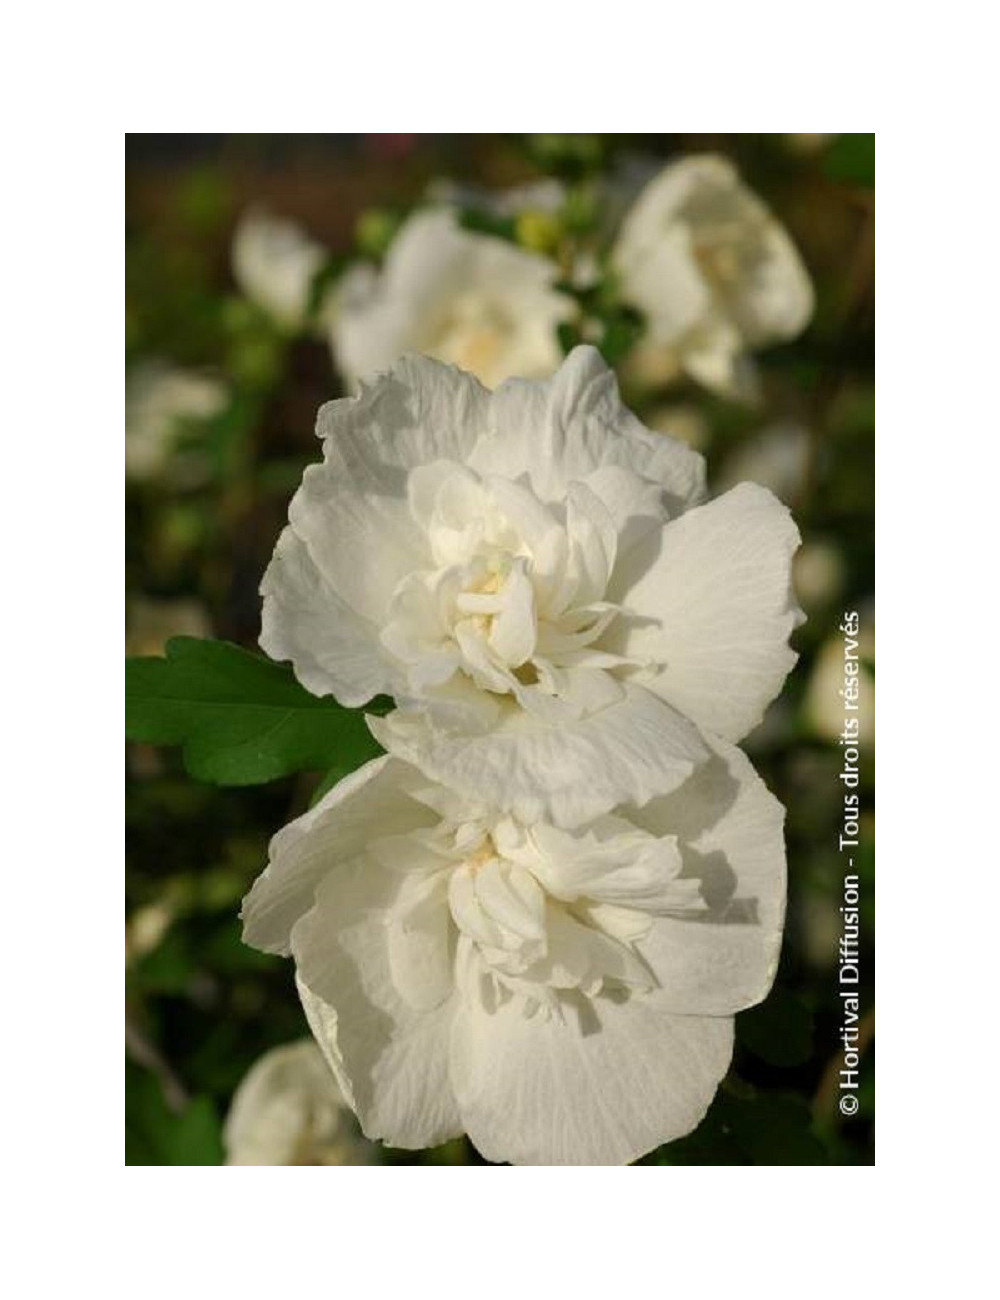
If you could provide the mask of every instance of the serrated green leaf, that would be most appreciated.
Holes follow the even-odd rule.
[[[797,1065],[809,1059],[813,1045],[813,1023],[811,1013],[797,998],[780,988],[775,988],[765,1002],[737,1016],[736,1028],[739,1041],[757,1056],[772,1065],[786,1067]]]
[[[165,658],[126,658],[126,735],[129,739],[164,745],[182,745],[186,769],[194,778],[222,785],[244,785],[262,783],[293,772],[336,769],[343,776],[382,751],[367,730],[362,711],[345,709],[332,699],[313,696],[299,684],[289,668],[225,642],[178,637],[168,641]]]

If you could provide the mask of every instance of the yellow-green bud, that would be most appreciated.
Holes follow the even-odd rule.
[[[559,219],[550,213],[529,210],[522,213],[516,219],[515,232],[518,243],[530,250],[545,254],[553,252],[557,246],[562,234],[562,227]]]
[[[360,214],[355,225],[355,240],[360,251],[372,258],[381,259],[387,251],[398,229],[399,221],[396,215],[384,209],[368,209]]]

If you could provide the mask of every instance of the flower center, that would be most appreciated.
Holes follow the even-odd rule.
[[[446,929],[457,935],[454,978],[463,994],[497,1002],[519,994],[529,1007],[553,1005],[560,989],[577,988],[594,995],[609,983],[623,990],[648,989],[656,982],[634,945],[648,932],[656,916],[697,913],[705,908],[697,880],[682,877],[682,858],[674,838],[659,839],[622,818],[607,816],[587,831],[567,832],[548,825],[526,826],[509,816],[486,822],[476,819],[460,824],[441,822],[434,830],[374,843],[369,848],[379,861],[405,876],[392,916],[399,969],[413,974],[423,961],[407,961],[408,944],[418,958],[428,934],[437,934],[437,945],[446,945]]]
[[[616,536],[602,504],[581,485],[562,517],[536,498],[527,486],[498,479],[482,480],[459,466],[433,465],[410,487],[413,512],[427,529],[428,549],[437,566],[419,570],[405,577],[395,592],[380,639],[407,677],[405,694],[425,698],[463,676],[476,687],[549,719],[584,715],[621,697],[621,688],[611,675],[628,661],[599,649],[600,638],[620,608],[603,599],[614,560]]]
[[[491,383],[511,334],[512,323],[502,306],[481,295],[461,295],[449,304],[447,314],[433,333],[427,350],[436,358],[456,365],[474,374],[486,383]]]

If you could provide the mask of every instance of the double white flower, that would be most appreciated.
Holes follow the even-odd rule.
[[[264,580],[262,647],[275,659],[289,659],[307,689],[354,706],[388,693],[400,707],[371,726],[384,747],[474,798],[487,790],[501,809],[570,826],[628,800],[639,804],[678,785],[707,755],[700,729],[737,741],[756,724],[795,660],[786,641],[798,618],[790,587],[790,563],[799,535],[785,508],[766,490],[746,484],[706,505],[703,459],[680,441],[650,433],[621,405],[614,377],[593,348],[579,347],[550,382],[510,380],[492,394],[467,375],[423,359],[405,359],[353,399],[329,403],[319,415],[324,461],[308,469]]]
[[[709,759],[673,794],[618,810],[571,831],[498,813],[485,799],[468,800],[391,757],[375,760],[333,789],[320,804],[274,837],[268,868],[244,903],[246,941],[267,951],[293,956],[309,1023],[366,1134],[400,1148],[426,1148],[466,1131],[486,1159],[530,1164],[621,1164],[691,1130],[704,1114],[732,1054],[733,1013],[765,996],[777,963],[784,906],[783,812],[737,748],[715,739]]]
[[[319,415],[324,460],[307,471],[265,579],[262,644],[312,691],[354,706],[388,693],[398,708],[369,725],[391,754],[354,774],[272,842],[270,865],[245,902],[246,938],[258,947],[294,955],[309,1021],[367,1135],[401,1147],[425,1147],[466,1130],[486,1158],[525,1163],[622,1163],[692,1129],[704,1112],[731,1057],[733,1012],[764,997],[776,965],[785,893],[781,811],[734,745],[758,720],[796,658],[786,642],[799,617],[789,583],[797,532],[785,508],[766,490],[745,484],[706,504],[703,459],[681,442],[646,431],[620,403],[614,378],[593,348],[576,348],[551,381],[510,380],[491,393],[469,375],[423,358],[404,359],[352,399],[328,404]]]

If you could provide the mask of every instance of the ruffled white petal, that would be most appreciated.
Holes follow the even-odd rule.
[[[769,792],[739,748],[711,739],[714,756],[679,789],[630,813],[633,821],[653,834],[679,837],[685,879],[697,883],[708,908],[701,914],[686,918],[658,917],[635,945],[658,977],[663,1005],[673,1012],[727,1015],[762,1001],[771,987],[778,964],[784,919],[786,869],[783,836],[784,808]]]
[[[478,800],[486,796],[501,810],[511,812],[527,823],[547,819],[561,826],[576,826],[625,802],[640,804],[680,784],[709,753],[693,724],[647,690],[629,685],[620,701],[590,716],[553,725],[540,722],[512,706],[502,712],[492,729],[473,732],[450,728],[430,718],[426,711],[396,711],[383,718],[368,717],[369,728],[386,749],[417,766],[428,776]]]
[[[579,346],[571,352],[551,381],[509,380],[496,390],[490,412],[490,433],[478,441],[467,463],[478,472],[516,478],[526,473],[536,494],[546,501],[563,501],[570,482],[587,479],[594,471],[610,465],[627,469],[662,487],[668,512],[678,513],[704,498],[704,459],[679,440],[647,430],[621,402],[615,376],[592,346]]]
[[[386,756],[370,761],[334,786],[317,805],[284,827],[270,840],[268,865],[243,902],[244,941],[260,950],[289,955],[292,926],[312,907],[317,886],[329,873],[338,871],[343,863],[363,852],[375,826],[383,836],[405,833],[436,822],[433,812],[407,795],[407,785],[412,783],[414,774]]]
[[[482,1155],[490,1161],[537,1165],[620,1165],[632,1162],[659,1145],[689,1133],[702,1118],[729,1063],[732,1049],[732,1019],[669,1015],[652,995],[634,995],[616,1002],[608,996],[586,1001],[579,995],[561,995],[560,1014],[525,1016],[522,1002],[513,998],[490,1013],[474,999],[464,1002],[457,1013],[451,1043],[451,1081],[466,1131]]]
[[[386,919],[390,970],[393,984],[408,1004],[419,1010],[431,1010],[449,998],[453,985],[452,967],[453,956],[448,905],[448,877],[445,871],[430,876],[414,873],[402,881],[398,895]]]
[[[682,860],[675,836],[668,832],[654,838],[639,831],[623,818],[606,818],[607,834],[601,834],[601,822],[575,836],[542,823],[532,829],[532,841],[540,853],[533,865],[534,873],[553,897],[571,902],[583,898],[599,903],[619,904],[650,913],[688,909],[692,900],[690,887],[677,880],[682,868]],[[693,776],[681,788],[688,789],[694,781]]]
[[[316,433],[324,442],[324,454],[337,470],[351,478],[357,491],[368,485],[386,491],[403,487],[400,473],[439,460],[465,463],[478,437],[487,431],[491,394],[471,374],[424,356],[402,355],[372,382],[362,385],[358,396],[329,402],[319,410]]]
[[[399,894],[399,877],[368,860],[345,865],[319,886],[315,906],[294,928],[292,944],[303,1001],[314,1033],[353,1106],[366,1136],[400,1148],[417,1149],[439,1144],[461,1133],[462,1126],[448,1076],[448,1047],[455,1000],[454,993],[432,1009],[418,1009],[402,997],[394,981],[390,960],[386,916]]]
[[[440,458],[464,459],[485,424],[486,391],[472,377],[425,359],[403,359],[379,382],[359,397],[327,404],[320,412],[317,431],[324,440],[324,461],[309,468],[289,508],[290,523],[263,583],[265,649],[274,656],[289,659],[306,688],[355,705],[393,684],[378,640],[393,594],[407,574],[431,563],[426,532],[413,518],[408,497],[408,471]]]
[[[603,503],[613,520],[617,538],[616,557],[621,557],[652,527],[660,528],[664,518],[663,493],[659,485],[620,465],[605,465],[591,472],[582,481]]]
[[[371,651],[376,634],[375,626],[344,603],[323,576],[300,537],[289,527],[281,534],[261,585],[263,603],[260,645],[274,661],[292,661],[297,678],[313,695],[333,695],[347,706],[358,706],[393,687],[392,675],[385,661]]]
[[[667,524],[658,538],[650,535],[635,547],[617,573],[610,597],[621,602],[635,618],[614,623],[604,640],[608,648],[655,665],[638,672],[635,678],[701,727],[731,740],[739,740],[759,722],[767,705],[778,694],[797,657],[788,644],[788,637],[801,620],[791,586],[791,561],[799,542],[799,533],[788,511],[768,490],[744,483],[717,500]]]
[[[430,563],[426,535],[413,523],[406,498],[390,486],[389,475],[383,487],[358,485],[359,475],[349,476],[329,460],[309,467],[289,507],[290,528],[305,546],[327,584],[342,604],[376,627],[383,622],[396,586],[415,568],[424,567]]]

